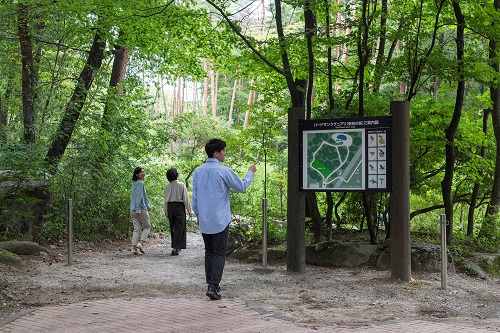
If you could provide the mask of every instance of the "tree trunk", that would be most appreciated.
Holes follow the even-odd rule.
[[[210,74],[211,72],[210,78],[211,78],[210,82],[211,86],[211,98],[212,116],[215,118],[217,115],[217,100],[218,80],[218,72],[211,71]]]
[[[0,94],[0,127],[6,127],[8,123],[8,119],[9,109],[7,105],[9,102],[11,91],[12,82],[13,78],[9,76],[4,95]],[[7,140],[7,134],[5,130],[1,130],[3,131],[0,131],[0,146],[4,144]]]
[[[344,202],[347,197],[347,193],[349,192],[343,192],[338,202],[335,204],[334,209],[335,216],[336,220],[336,227],[337,229],[341,229],[341,218],[338,212],[338,209],[343,202]]]
[[[208,60],[206,59],[204,59],[204,69],[207,74],[204,79],[203,96],[203,115],[205,116],[207,115],[208,103],[208,92],[209,80],[208,82],[209,69]]]
[[[316,19],[310,7],[311,5],[310,1],[308,0],[305,3],[304,17],[305,25],[305,34],[307,43],[308,59],[308,80],[306,100],[306,119],[311,119],[312,109],[312,99],[314,76],[314,61],[313,46],[312,39],[315,34],[316,24]]]
[[[329,45],[327,51],[327,69],[328,91],[328,113],[332,112],[334,108],[333,86],[332,71],[332,47],[333,46]],[[330,40],[330,33],[331,29],[330,20],[330,0],[324,0],[325,12],[325,24],[326,36],[327,40]],[[329,240],[331,237],[331,231],[330,233]]]
[[[238,81],[236,78],[234,81],[232,95],[231,99],[229,112],[228,119],[229,123],[232,124],[233,118],[233,114],[236,97],[237,89],[238,85]]]
[[[445,131],[446,138],[445,155],[446,160],[445,165],[445,172],[443,181],[441,182],[442,192],[446,218],[448,222],[446,228],[447,243],[450,244],[452,239],[453,221],[453,206],[452,189],[454,168],[456,157],[456,148],[454,144],[454,140],[460,120],[464,98],[465,85],[463,69],[464,43],[464,37],[465,19],[462,13],[459,5],[457,1],[453,1],[453,5],[457,22],[457,35],[456,39],[457,49],[457,63],[458,79],[454,110],[452,118],[448,127]]]
[[[31,144],[35,142],[34,119],[34,102],[33,85],[35,81],[34,74],[34,64],[33,53],[29,28],[28,15],[28,7],[20,3],[18,5],[18,35],[20,44],[22,71],[22,92],[23,114],[23,124],[24,128],[23,133],[24,140],[26,144]]]
[[[55,174],[60,161],[70,140],[86,98],[96,74],[102,63],[104,56],[105,41],[101,40],[100,34],[96,33],[95,37],[88,56],[87,61],[76,83],[74,92],[70,100],[67,104],[64,114],[45,159],[50,167],[50,173]]]
[[[479,237],[494,241],[498,232],[498,216],[500,209],[500,89],[498,86],[498,82],[490,82],[490,97],[492,104],[492,114],[493,130],[496,142],[496,149],[495,168],[493,184],[491,192],[491,199],[486,211],[486,215],[479,233]],[[500,68],[497,49],[498,45],[496,38],[492,35],[489,42],[489,53],[490,65],[497,75],[500,73]],[[496,10],[500,10],[500,0],[494,0],[494,7]]]
[[[307,44],[308,56],[308,79],[306,101],[306,119],[311,119],[312,114],[313,98],[314,66],[314,59],[312,38],[315,34],[316,28],[316,19],[310,7],[312,2],[306,0],[304,14],[305,26],[305,32]],[[306,196],[313,227],[314,240],[315,244],[321,241],[322,227],[322,221],[317,204],[316,192],[307,192]]]
[[[332,241],[333,217],[333,210],[334,206],[333,203],[332,192],[327,191],[326,194],[327,209],[326,214],[326,223],[328,227],[328,232],[327,237],[328,241]]]
[[[108,95],[104,109],[101,124],[102,129],[106,134],[106,145],[96,152],[95,159],[95,170],[101,170],[103,165],[110,162],[116,147],[116,141],[112,133],[114,127],[113,120],[119,111],[120,98],[123,94],[123,88],[121,85],[125,78],[128,65],[129,55],[129,49],[126,47],[115,45],[113,54],[114,56],[111,75],[110,78]],[[97,179],[99,176],[96,172],[91,175]]]
[[[471,195],[471,199],[468,212],[467,235],[469,236],[473,236],[474,230],[474,220],[476,204],[477,204],[480,187],[480,182],[476,181],[474,185],[473,190]],[[483,132],[486,139],[488,135],[488,120],[491,110],[485,109],[483,112]],[[481,152],[480,156],[484,159],[486,158],[486,145],[483,143],[481,147]],[[483,173],[482,170],[479,170],[479,173],[482,177]]]
[[[375,68],[375,75],[373,87],[373,92],[379,92],[381,83],[385,68],[384,63],[385,54],[386,36],[387,26],[388,4],[388,0],[382,0],[381,6],[380,29],[380,33],[377,54]]]
[[[146,88],[145,75],[143,70],[142,75],[142,79],[143,91],[142,89],[143,96],[146,96]],[[145,107],[145,111],[146,115],[149,115],[149,106],[148,102],[146,102]]]
[[[312,223],[313,229],[313,235],[314,243],[318,243],[321,241],[322,231],[322,222],[321,215],[318,208],[316,192],[306,192],[306,196],[308,207],[309,212]]]
[[[121,85],[125,78],[129,59],[129,49],[126,47],[115,45],[113,65],[109,84],[111,92],[104,109],[102,121],[102,128],[107,131],[110,131],[113,127],[113,116],[119,109],[119,104],[117,97],[123,95],[123,88]]]
[[[162,75],[160,78],[161,89],[162,101],[164,109],[165,116],[165,120],[168,120],[169,116],[168,114],[168,110],[167,97],[165,91],[165,86]]]
[[[370,200],[367,193],[363,191],[362,195],[362,199],[367,223],[367,227],[369,232],[370,238],[370,243],[375,245],[376,241],[376,237],[375,232],[373,226],[373,222],[372,211],[371,207]]]
[[[246,111],[245,116],[243,127],[243,128],[245,131],[248,127],[249,117],[251,109],[251,105],[252,105],[254,100],[255,92],[254,90],[250,90],[249,93],[247,103],[248,106]]]
[[[423,46],[417,45],[411,46],[414,50],[413,59],[410,59],[410,82],[407,93],[407,101],[411,101],[411,100],[417,93],[419,87],[418,83],[425,64],[426,64],[432,51],[434,48],[437,38],[437,33],[440,28],[439,20],[441,12],[446,0],[439,0],[439,3],[436,2],[437,7],[436,16],[434,22],[434,30],[430,41],[425,41],[430,43],[428,48],[424,55],[423,54],[418,61],[418,51]],[[423,6],[424,2],[422,0],[420,10],[420,19],[423,20]]]
[[[363,117],[364,115],[364,78],[365,68],[368,63],[371,52],[369,46],[369,42],[368,38],[370,25],[367,17],[368,11],[368,4],[369,0],[362,0],[362,16],[360,24],[360,30],[358,33],[357,49],[359,61],[359,84],[358,88],[359,100],[358,116]]]

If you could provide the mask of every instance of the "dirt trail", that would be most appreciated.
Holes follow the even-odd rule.
[[[391,282],[389,271],[377,271],[369,269],[339,269],[307,266],[305,274],[287,274],[285,262],[270,263],[267,270],[263,270],[259,264],[250,264],[228,259],[221,286],[222,298],[245,301],[257,300],[263,308],[274,313],[308,322],[347,326],[360,326],[381,322],[411,319],[421,319],[451,323],[459,325],[500,331],[500,281],[496,279],[477,279],[456,273],[448,275],[448,290],[441,290],[440,274],[415,274],[411,283]],[[151,239],[146,248],[146,255],[131,255],[128,241],[95,247],[78,244],[74,252],[74,264],[68,266],[65,248],[50,249],[59,259],[56,263],[48,257],[36,257],[24,258],[23,265],[19,268],[0,266],[8,285],[0,291],[0,320],[19,311],[48,305],[65,304],[94,299],[149,297],[197,299],[205,297],[206,286],[204,279],[202,236],[192,232],[188,236],[188,249],[182,251],[179,256],[170,256],[169,239]]]

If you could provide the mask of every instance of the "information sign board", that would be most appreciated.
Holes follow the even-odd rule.
[[[301,120],[299,122],[299,131],[301,138],[300,151],[301,190],[322,191],[391,191],[391,136],[392,116],[383,117],[371,117]]]

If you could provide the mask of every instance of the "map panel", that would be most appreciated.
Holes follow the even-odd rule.
[[[364,159],[364,129],[327,130],[307,131],[303,137],[303,155],[305,178],[305,186],[310,189],[343,189],[360,190],[365,187],[365,174],[363,161]]]
[[[392,187],[392,141],[391,134],[392,120],[391,116],[344,118],[327,119],[299,120],[300,146],[300,190],[321,191],[391,191]]]

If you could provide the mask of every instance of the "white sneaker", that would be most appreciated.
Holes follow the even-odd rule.
[[[137,249],[133,248],[132,247],[131,252],[132,254],[136,255],[140,253]]]
[[[137,245],[137,251],[141,254],[145,254],[145,252],[143,248],[143,246],[141,242],[140,241]]]

